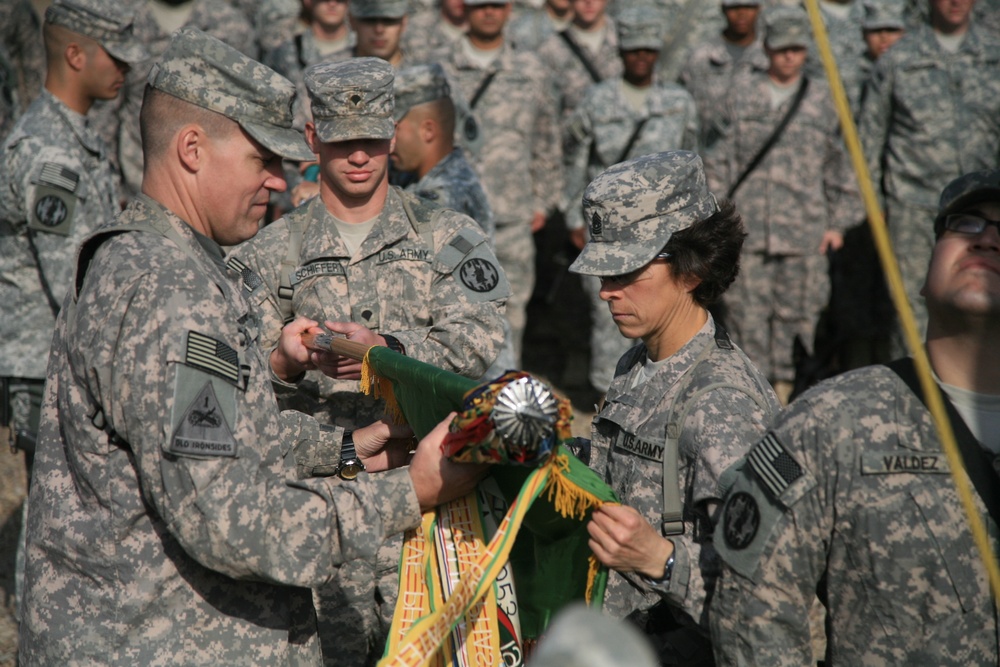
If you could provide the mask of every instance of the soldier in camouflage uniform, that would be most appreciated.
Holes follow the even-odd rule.
[[[412,64],[412,59],[402,50],[403,39],[408,23],[408,0],[350,0],[349,16],[351,25],[356,34],[357,41],[353,53],[354,57],[376,57],[387,61],[397,70],[407,64]]]
[[[734,75],[755,69],[767,69],[768,63],[756,26],[760,8],[760,0],[722,0],[722,10],[726,20],[726,26],[722,33],[706,41],[692,50],[680,74],[679,81],[691,94],[697,104],[701,129],[700,144],[703,150],[709,150],[719,138],[721,131],[721,115]]]
[[[347,482],[334,477],[346,458],[360,458],[371,470],[385,469],[409,442],[389,439],[404,434],[380,423],[356,431],[352,453],[340,428],[329,428],[298,412],[279,413],[268,363],[258,342],[261,330],[239,272],[226,266],[222,248],[254,235],[264,214],[269,189],[281,189],[280,156],[302,159],[310,152],[291,125],[292,83],[204,33],[188,28],[180,31],[152,73],[143,108],[145,163],[144,192],[113,222],[86,239],[54,339],[29,511],[27,588],[19,657],[21,666],[84,664],[318,665],[320,658],[309,588],[330,580],[348,559],[370,557],[386,536],[419,525],[421,510],[475,484],[476,469],[451,463],[438,454],[446,423],[420,444],[409,468]],[[315,329],[306,321],[288,329],[279,355],[300,364],[314,357],[302,345],[300,333]]]
[[[812,662],[807,618],[810,602],[819,590],[827,610],[827,664],[968,666],[999,664],[997,608],[928,409],[898,373],[896,363],[853,371],[818,385],[794,402],[752,449],[741,469],[735,469],[714,539],[725,566],[711,607],[712,632],[720,665],[802,665]],[[964,175],[946,187],[934,229],[937,239],[923,290],[929,314],[926,350],[944,396],[958,411],[949,410],[956,436],[969,444],[968,471],[978,467],[995,486],[1000,439],[996,407],[1000,394],[1000,364],[995,343],[1000,332],[1000,170]],[[974,503],[995,543],[997,528],[980,496]]]
[[[517,50],[536,51],[547,38],[554,33],[567,29],[572,19],[573,13],[571,0],[546,0],[541,8],[533,9],[527,8],[517,13],[510,23],[507,34],[508,38]]]
[[[841,246],[843,230],[863,219],[856,185],[838,129],[839,124],[825,80],[809,78],[801,72],[810,35],[806,11],[797,7],[774,7],[765,11],[765,45],[770,63],[768,71],[755,70],[734,80],[724,114],[725,133],[705,159],[713,192],[730,193],[748,222],[748,240],[744,247],[743,271],[726,297],[727,319],[735,339],[775,385],[783,402],[788,398],[795,375],[792,350],[796,338],[811,354],[819,314],[829,298],[828,251]],[[776,142],[753,170],[747,171],[804,88],[801,103]]]
[[[852,110],[856,118],[859,112],[865,86],[878,59],[903,36],[906,25],[903,14],[903,4],[898,0],[865,0],[864,5],[865,14],[862,23],[862,33],[866,48],[864,54],[858,59],[858,79],[852,83],[845,81],[845,87],[853,84],[853,89],[847,87],[847,93],[852,102]]]
[[[520,365],[521,347],[526,321],[526,309],[535,281],[535,246],[532,234],[544,226],[547,214],[556,208],[562,188],[561,151],[557,119],[544,68],[533,54],[515,51],[505,39],[503,31],[511,10],[511,4],[468,0],[465,4],[470,27],[466,37],[439,58],[457,95],[465,101],[478,121],[480,139],[478,148],[468,151],[468,158],[477,170],[496,219],[496,253],[511,284],[512,294],[507,306],[507,317],[512,334],[515,364]]]
[[[864,0],[828,0],[819,3],[820,14],[827,32],[831,50],[852,106],[856,103],[857,99],[853,92],[861,84],[859,64],[865,50],[865,42],[859,39],[865,14],[864,7]],[[826,78],[825,68],[815,42],[811,42],[805,68],[806,74],[813,78]]]
[[[614,22],[606,13],[607,0],[572,0],[574,14],[570,25],[565,29],[548,36],[538,48],[537,53],[546,70],[553,73],[551,84],[554,88],[560,120],[565,123],[582,100],[588,88],[597,83],[620,76],[623,70],[621,60],[618,55],[617,33]]]
[[[103,143],[88,126],[86,115],[95,100],[117,97],[130,63],[145,58],[145,53],[132,34],[132,16],[107,0],[61,0],[48,8],[43,32],[48,56],[45,88],[13,128],[0,149],[0,287],[0,300],[4,305],[4,316],[0,322],[0,410],[7,419],[0,427],[9,427],[10,443],[25,451],[30,482],[49,347],[56,319],[72,275],[72,266],[80,241],[96,227],[120,211],[117,175],[113,172]],[[15,590],[20,591],[24,551],[20,551]]]
[[[403,37],[403,50],[414,63],[426,62],[432,59],[433,54],[448,48],[464,36],[467,26],[464,9],[464,0],[442,0],[439,8],[433,11],[417,13],[412,16]]]
[[[304,72],[310,66],[323,62],[333,62],[351,57],[355,39],[347,20],[348,2],[337,0],[301,0],[302,15],[307,18],[308,27],[263,56],[262,62],[295,84],[297,91],[295,117],[297,127],[303,127],[309,118],[308,97],[304,82]]]
[[[418,179],[404,189],[430,202],[465,214],[477,222],[492,243],[495,235],[495,223],[493,213],[478,176],[466,159],[462,149],[454,145],[455,110],[447,77],[439,63],[405,68],[397,74],[394,87],[395,101],[394,114],[396,129],[394,149],[390,156],[394,166],[402,172],[413,173]]]
[[[931,24],[914,27],[878,62],[866,87],[858,121],[858,129],[874,184],[883,196],[887,222],[906,291],[922,331],[927,317],[919,292],[933,243],[929,221],[934,216],[935,197],[949,181],[961,173],[1000,166],[1000,40],[977,27],[970,17],[974,2],[954,3],[944,0],[930,0]],[[895,345],[902,352],[901,338]]]
[[[29,0],[8,0],[0,4],[0,140],[7,136],[14,123],[41,92],[46,68],[40,22]]]
[[[615,617],[628,617],[654,642],[663,665],[712,665],[706,613],[718,566],[711,538],[719,477],[762,433],[779,404],[765,378],[714,321],[707,308],[726,290],[738,271],[740,249],[745,235],[740,217],[729,202],[721,209],[708,189],[700,158],[692,152],[675,151],[642,157],[611,167],[588,186],[583,202],[592,237],[569,270],[600,277],[601,293],[623,335],[642,341],[622,357],[606,399],[592,426],[592,465],[616,492],[623,504],[598,507],[588,527],[591,548],[600,562],[613,569],[605,597],[605,610]]]
[[[587,227],[583,218],[582,195],[588,183],[608,167],[630,158],[671,149],[698,151],[698,117],[695,103],[690,94],[678,85],[668,83],[656,84],[654,70],[663,38],[663,27],[656,9],[648,6],[626,8],[617,16],[618,43],[625,74],[596,85],[589,89],[580,105],[572,115],[566,133],[566,224],[577,247],[581,249],[586,241]],[[633,342],[620,336],[599,293],[600,281],[596,276],[582,276],[582,284],[590,299],[591,312],[590,385],[601,394],[607,391],[613,377],[617,361]]]
[[[116,142],[112,145],[128,192],[138,194],[143,174],[143,156],[140,132],[139,114],[148,73],[156,60],[166,49],[173,33],[182,26],[194,27],[211,35],[251,57],[256,59],[258,52],[253,26],[243,13],[224,0],[137,0],[134,4],[136,13],[135,34],[150,53],[150,58],[132,68],[118,107],[103,111],[111,116],[101,121],[109,126]]]
[[[338,63],[322,63],[307,70],[305,80],[312,102],[313,121],[306,125],[306,138],[321,163],[320,195],[266,227],[260,234],[235,250],[233,260],[261,282],[247,285],[262,320],[261,342],[265,350],[280,344],[283,324],[293,316],[308,317],[359,343],[388,346],[416,359],[468,377],[479,378],[496,357],[503,342],[502,314],[509,286],[485,234],[471,218],[430,204],[387,183],[387,171],[394,131],[393,68],[380,58],[356,58]],[[318,592],[321,636],[328,664],[364,664],[380,657],[395,605],[400,541],[385,544],[377,560],[353,562],[335,586]],[[382,416],[384,403],[360,392],[360,362],[340,358],[318,370],[273,368],[281,405],[313,415],[323,422],[350,429]],[[352,634],[345,629],[360,621],[365,624]]]

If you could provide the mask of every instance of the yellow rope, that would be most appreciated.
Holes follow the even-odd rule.
[[[361,392],[377,399],[382,398],[385,402],[385,413],[393,423],[402,424],[406,422],[400,406],[394,392],[391,380],[380,376],[375,373],[369,358],[370,353],[372,348],[369,348],[362,361],[360,384]]]
[[[917,373],[942,445],[978,550],[986,568],[995,601],[1000,599],[1000,570],[990,544],[983,520],[977,509],[962,462],[937,384],[933,379],[928,358],[919,335],[910,304],[907,300],[897,261],[892,251],[883,216],[877,200],[844,89],[830,45],[817,0],[806,0],[806,5],[819,51],[830,85],[845,140],[859,184],[870,225],[892,298],[904,331],[906,343],[913,356]]]

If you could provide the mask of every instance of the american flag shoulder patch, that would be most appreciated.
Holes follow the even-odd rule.
[[[43,164],[38,180],[38,182],[42,184],[54,186],[68,191],[72,193],[76,191],[79,185],[80,176],[75,172],[55,162],[47,162]]]
[[[227,267],[239,274],[243,283],[244,289],[248,292],[252,292],[264,282],[258,274],[248,267],[236,257],[230,257],[227,262]]]
[[[195,331],[188,331],[184,364],[202,370],[230,382],[235,385],[240,386],[240,370],[238,352],[225,343]]]
[[[768,432],[766,436],[751,449],[748,458],[749,465],[765,488],[771,493],[774,498],[778,499],[789,486],[803,475],[803,471],[801,467],[772,433]]]

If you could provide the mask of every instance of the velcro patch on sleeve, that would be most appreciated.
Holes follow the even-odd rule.
[[[230,257],[227,262],[227,266],[232,270],[240,275],[244,288],[249,293],[251,293],[263,284],[263,279],[254,271],[248,267],[236,257]]]
[[[174,412],[172,417],[173,433],[166,449],[169,453],[180,456],[198,458],[237,458],[237,443],[230,426],[236,415],[236,399],[237,389],[198,370],[178,365],[174,399]]]
[[[77,173],[55,162],[45,162],[38,177],[38,183],[60,188],[74,194],[79,186],[80,177]]]
[[[238,353],[232,347],[221,341],[195,331],[188,331],[184,362],[188,366],[199,369],[223,379],[237,386],[241,385],[241,377]]]
[[[803,469],[786,450],[773,434],[769,432],[762,440],[750,450],[747,459],[748,463],[764,487],[771,493],[773,498],[778,499],[790,485],[803,475]]]

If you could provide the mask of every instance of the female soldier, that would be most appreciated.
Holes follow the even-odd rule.
[[[731,203],[720,208],[708,189],[700,157],[686,150],[647,155],[609,168],[588,186],[582,202],[591,237],[570,270],[602,279],[601,296],[623,336],[642,341],[621,357],[606,400],[592,427],[593,465],[623,500],[623,505],[599,508],[588,526],[591,547],[600,561],[612,569],[604,605],[613,616],[630,617],[652,638],[663,665],[712,665],[705,610],[719,568],[711,541],[714,514],[719,504],[719,476],[759,438],[779,405],[767,381],[707,311],[735,279],[745,231]]]

